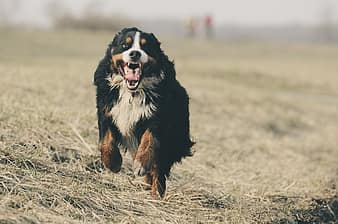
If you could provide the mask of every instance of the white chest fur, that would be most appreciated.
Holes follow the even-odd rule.
[[[133,150],[137,150],[138,142],[135,136],[134,131],[135,126],[138,121],[143,118],[150,118],[155,110],[156,108],[154,104],[150,103],[146,104],[145,94],[142,92],[136,96],[132,96],[130,92],[121,87],[120,91],[120,95],[117,104],[112,107],[111,113],[112,119],[114,123],[122,134],[122,142],[123,146],[127,148]]]

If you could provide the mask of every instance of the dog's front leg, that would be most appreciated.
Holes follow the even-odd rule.
[[[154,152],[156,147],[158,147],[158,142],[156,138],[153,134],[148,128],[143,134],[141,138],[141,140],[138,149],[134,158],[134,171],[135,175],[143,176],[147,174],[148,175],[149,174],[153,164],[154,158]]]
[[[112,172],[116,173],[120,171],[122,163],[122,157],[118,148],[116,145],[116,140],[112,132],[108,127],[103,134],[103,136],[99,144],[99,148],[101,152],[101,159],[105,167],[109,168]]]

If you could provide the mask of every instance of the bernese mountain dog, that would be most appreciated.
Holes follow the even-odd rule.
[[[157,38],[151,33],[144,32],[135,28],[126,28],[116,34],[105,53],[104,57],[99,63],[94,75],[94,83],[98,89],[96,95],[99,135],[99,147],[102,163],[114,173],[119,172],[121,168],[122,158],[120,151],[129,151],[134,162],[134,174],[145,177],[145,182],[151,186],[151,195],[163,197],[166,189],[166,180],[174,163],[179,162],[186,156],[191,156],[191,148],[194,143],[190,138],[189,121],[189,99],[186,91],[176,79],[176,74],[173,62],[169,60],[167,55],[163,51]]]

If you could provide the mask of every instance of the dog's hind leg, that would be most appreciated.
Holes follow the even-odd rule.
[[[160,172],[156,164],[154,164],[151,172],[152,182],[151,190],[151,194],[153,198],[158,198],[158,194],[162,199],[164,197],[166,189],[166,179],[165,175]]]

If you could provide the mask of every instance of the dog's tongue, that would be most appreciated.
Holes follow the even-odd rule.
[[[140,69],[138,68],[134,69],[134,70],[127,67],[125,67],[124,78],[130,81],[138,81],[140,77]]]

